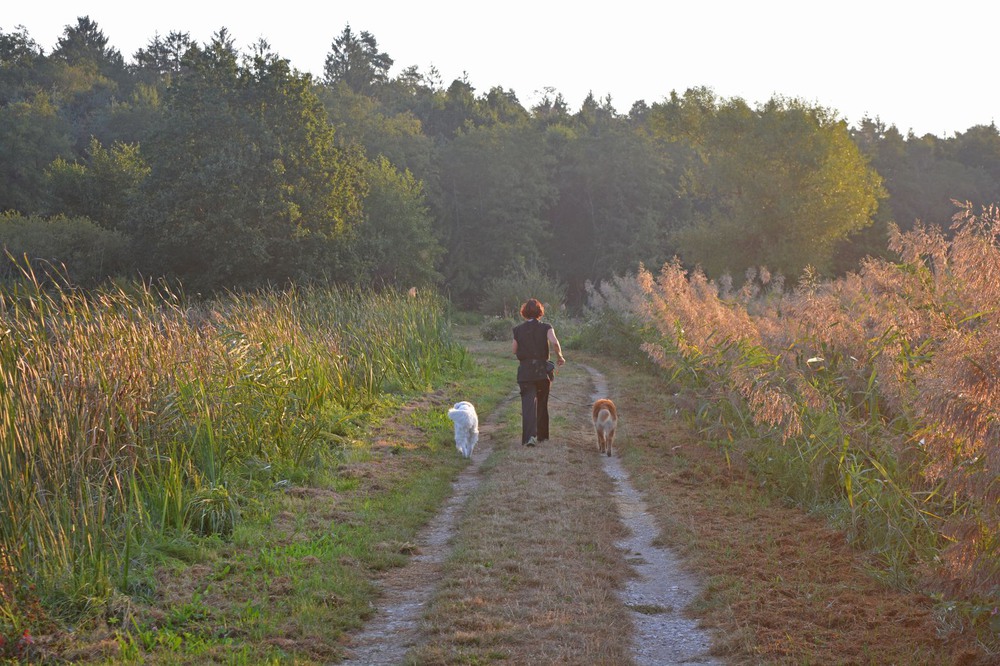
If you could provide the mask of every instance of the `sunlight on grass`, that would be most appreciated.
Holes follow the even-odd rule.
[[[39,598],[51,619],[76,621],[99,616],[109,598],[148,590],[154,553],[194,561],[174,544],[197,543],[196,535],[246,538],[239,525],[270,515],[262,500],[272,493],[311,480],[336,479],[338,467],[372,459],[364,442],[371,419],[408,395],[417,395],[469,363],[465,351],[451,340],[443,304],[435,296],[311,288],[228,295],[209,302],[192,301],[164,285],[120,284],[87,294],[26,271],[24,279],[0,289],[0,379],[7,390],[0,392],[0,557],[0,636],[12,636],[40,622],[26,611]],[[354,481],[347,479],[339,490],[349,492]]]

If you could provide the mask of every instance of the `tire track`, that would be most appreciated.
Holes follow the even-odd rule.
[[[504,407],[518,396],[514,391],[505,398],[480,426],[480,437],[467,467],[463,469],[453,484],[453,492],[442,508],[417,537],[417,552],[405,566],[392,572],[378,583],[382,592],[376,614],[365,626],[361,632],[352,637],[348,658],[340,663],[361,666],[388,666],[402,663],[408,650],[418,642],[420,620],[426,605],[442,575],[442,567],[450,551],[449,543],[454,534],[461,513],[468,499],[478,486],[481,479],[479,468],[492,452],[492,435],[498,416],[503,413]]]
[[[604,470],[615,483],[614,500],[629,536],[617,543],[626,553],[627,560],[637,574],[629,580],[622,594],[622,601],[632,610],[635,629],[633,653],[637,664],[655,666],[671,664],[722,664],[709,654],[711,643],[709,634],[698,627],[696,622],[684,616],[683,611],[699,591],[699,582],[682,570],[679,559],[669,550],[655,546],[659,531],[640,494],[633,486],[617,455],[604,456]],[[611,397],[605,377],[597,369],[582,365],[590,373],[594,388],[591,399]],[[626,415],[621,415],[621,428],[627,429]]]

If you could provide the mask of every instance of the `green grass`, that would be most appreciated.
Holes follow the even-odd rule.
[[[404,556],[370,544],[400,542],[437,502],[459,465],[446,446],[448,424],[428,405],[413,413],[418,442],[394,452],[406,460],[378,483],[352,476],[352,467],[381,463],[371,449],[370,430],[404,404],[472,369],[466,351],[452,339],[444,303],[432,296],[312,288],[229,296],[209,302],[192,302],[163,287],[119,286],[88,293],[37,281],[28,273],[24,281],[0,292],[0,311],[5,333],[0,339],[0,414],[0,616],[1,656],[18,656],[11,646],[22,634],[66,637],[71,626],[79,638],[108,626],[120,632],[121,655],[164,649],[203,656],[225,642],[228,655],[245,630],[236,614],[212,605],[209,614],[188,613],[198,593],[210,605],[215,598],[198,589],[171,591],[171,578],[188,576],[196,580],[211,566],[219,580],[237,588],[243,575],[247,591],[288,574],[276,574],[290,561],[286,544],[265,545],[289,491],[306,487],[325,489],[336,495],[336,515],[379,517],[370,532],[334,521],[287,538],[307,541],[339,535],[336,555],[312,544],[332,578],[353,567],[365,581],[373,570],[398,563]],[[318,605],[348,608],[344,627],[357,622],[365,589],[360,585]],[[34,641],[37,659],[66,648],[58,640]],[[253,548],[259,560],[252,566],[238,553]],[[266,613],[251,633],[268,635]],[[254,658],[270,658],[276,645],[268,646]]]
[[[421,433],[401,446],[384,446],[378,451],[361,439],[341,461],[339,473],[325,477],[312,486],[295,488],[272,497],[265,512],[256,521],[243,520],[228,543],[216,540],[212,556],[197,562],[178,563],[170,579],[183,582],[168,590],[172,602],[146,607],[137,628],[120,636],[121,655],[140,653],[147,663],[199,663],[210,655],[240,655],[238,663],[328,663],[342,656],[338,636],[360,626],[370,615],[377,591],[371,582],[378,572],[404,564],[412,554],[415,536],[450,494],[452,481],[468,462],[455,454],[447,408],[460,397],[477,403],[484,417],[508,394],[512,363],[501,358],[471,368],[458,379],[447,382],[408,412],[383,411],[374,425],[398,421],[406,433]],[[165,606],[174,609],[168,617],[184,621],[163,623],[160,618]],[[136,635],[146,637],[137,650]]]

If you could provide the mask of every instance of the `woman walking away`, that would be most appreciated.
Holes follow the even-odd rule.
[[[525,321],[513,328],[513,351],[519,362],[517,380],[520,389],[522,420],[522,445],[533,446],[549,439],[548,398],[553,375],[554,366],[549,362],[550,348],[556,353],[559,367],[565,363],[560,344],[551,324],[539,322],[544,313],[544,306],[536,299],[530,298],[521,306],[520,313]]]

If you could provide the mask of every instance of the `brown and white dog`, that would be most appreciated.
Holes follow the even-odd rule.
[[[592,416],[593,424],[597,435],[599,452],[611,457],[613,444],[618,422],[617,411],[614,402],[609,399],[602,398],[595,401],[593,405]]]

